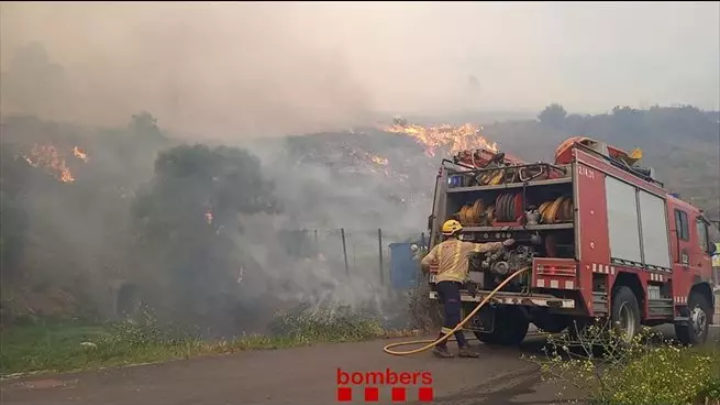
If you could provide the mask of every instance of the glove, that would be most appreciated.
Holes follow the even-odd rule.
[[[514,243],[515,245],[515,240],[513,239],[508,239],[504,241],[503,240],[502,244],[504,247],[508,247],[513,245]]]

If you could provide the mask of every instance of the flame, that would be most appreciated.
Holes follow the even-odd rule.
[[[497,152],[498,148],[496,143],[492,143],[485,138],[480,133],[481,127],[469,123],[458,126],[454,126],[445,124],[431,127],[425,127],[418,125],[408,124],[401,120],[396,120],[394,125],[381,128],[387,132],[404,134],[414,138],[420,143],[426,146],[425,154],[431,157],[435,156],[437,148],[444,147],[449,147],[451,155],[466,150],[485,149],[493,152]]]
[[[51,145],[39,145],[35,144],[30,151],[30,156],[23,156],[30,165],[44,169],[62,182],[67,183],[73,182],[75,179],[67,166],[64,158],[60,155],[55,147]]]
[[[86,162],[88,161],[88,157],[87,154],[76,146],[73,149],[73,155],[78,158]]]
[[[383,158],[379,156],[372,156],[371,159],[373,163],[384,166],[388,165],[389,162],[387,158]]]

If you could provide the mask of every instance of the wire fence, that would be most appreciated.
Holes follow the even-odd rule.
[[[350,230],[343,228],[337,229],[295,229],[281,231],[281,238],[287,254],[297,257],[318,257],[341,264],[348,275],[368,271],[376,271],[381,283],[385,284],[389,278],[389,245],[395,243],[417,243],[424,246],[427,242],[428,235],[424,232],[394,232],[381,229]],[[714,266],[712,270],[712,280],[713,286],[720,289],[720,266]]]
[[[303,258],[319,257],[325,260],[340,263],[348,275],[363,272],[375,271],[382,285],[388,284],[389,276],[389,267],[390,245],[394,243],[423,243],[427,235],[423,232],[399,232],[387,231],[380,228],[368,230],[350,230],[343,228],[337,229],[303,229],[285,230],[280,232],[280,239],[286,254],[296,257]]]

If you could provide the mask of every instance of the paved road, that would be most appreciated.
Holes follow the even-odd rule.
[[[529,336],[522,349],[496,349],[474,342],[474,348],[481,353],[481,359],[436,359],[427,352],[407,357],[390,356],[382,352],[382,347],[389,342],[402,340],[382,340],[360,343],[334,344],[270,351],[247,352],[230,355],[207,357],[161,364],[136,366],[95,372],[36,377],[2,382],[2,404],[71,404],[75,405],[106,404],[236,404],[336,404],[337,368],[350,372],[384,371],[387,367],[396,372],[411,372],[428,371],[432,373],[435,403],[464,405],[485,404],[549,405],[555,401],[555,388],[540,383],[537,366],[520,359],[521,352],[538,353],[543,341]],[[391,403],[389,390],[381,389],[379,393],[380,403]],[[355,403],[363,403],[362,389],[355,389]],[[416,389],[409,389],[407,402],[417,399]]]

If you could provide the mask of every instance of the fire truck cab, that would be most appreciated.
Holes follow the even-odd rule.
[[[479,340],[490,344],[513,345],[523,342],[530,323],[550,333],[560,332],[571,326],[581,328],[599,317],[620,325],[626,339],[632,339],[642,325],[674,324],[678,340],[686,344],[699,344],[706,340],[714,309],[714,296],[711,285],[711,259],[716,247],[709,239],[709,222],[698,208],[669,193],[654,177],[654,171],[637,165],[642,155],[639,150],[629,153],[589,138],[575,136],[557,147],[555,162],[528,164],[499,152],[486,150],[465,151],[443,161],[437,176],[432,213],[429,218],[430,247],[442,242],[439,228],[445,220],[456,219],[464,225],[462,239],[475,242],[490,242],[513,238],[518,242],[511,248],[471,257],[468,283],[462,294],[465,311],[471,310],[510,274],[528,266],[532,269],[509,282],[475,318],[466,329],[473,331]],[[434,289],[434,269],[430,268],[429,281],[431,288],[430,299],[438,299]]]

